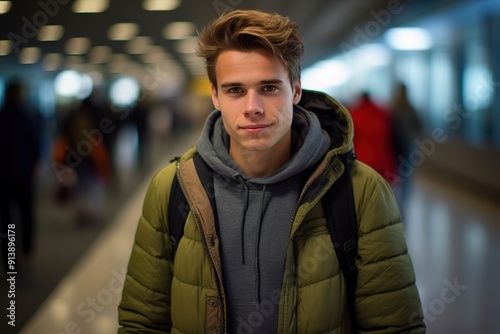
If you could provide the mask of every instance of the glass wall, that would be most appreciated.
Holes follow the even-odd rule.
[[[445,130],[448,137],[457,139],[466,145],[477,148],[491,147],[500,148],[500,63],[494,60],[500,59],[500,1],[470,1],[429,13],[402,26],[392,27],[371,43],[357,47],[348,54],[331,58],[338,63],[342,63],[349,75],[341,82],[333,85],[331,79],[336,74],[333,67],[316,71],[325,79],[319,82],[316,74],[310,81],[318,83],[314,88],[326,91],[343,101],[352,101],[362,89],[369,91],[374,98],[384,105],[390,103],[393,88],[398,81],[407,84],[410,101],[416,109],[424,124],[424,128],[429,132],[437,128]]]

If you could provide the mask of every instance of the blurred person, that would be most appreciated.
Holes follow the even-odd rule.
[[[103,220],[106,195],[106,183],[111,179],[111,160],[105,142],[105,136],[96,119],[96,110],[88,100],[84,100],[75,108],[70,113],[64,121],[54,144],[54,152],[55,170],[60,185],[62,200],[74,199],[76,203],[77,223],[83,226],[99,223]],[[69,178],[69,189],[65,189],[66,183]]]
[[[114,172],[115,167],[111,158],[114,154],[113,150],[116,145],[116,135],[117,137],[116,125],[120,124],[119,116],[112,110],[111,103],[107,97],[104,87],[98,87],[93,87],[91,94],[82,101],[82,107],[92,111],[91,114],[97,128],[105,131],[100,131],[102,136],[103,143],[107,151],[110,158],[111,168]]]
[[[323,93],[302,90],[300,83],[300,59],[303,53],[303,45],[296,23],[281,15],[249,10],[234,10],[215,20],[200,32],[198,54],[206,60],[215,110],[209,115],[198,142],[176,162],[169,164],[155,175],[147,192],[137,230],[119,308],[119,333],[354,333],[350,320],[355,319],[360,331],[383,333],[425,333],[420,301],[397,207],[391,188],[383,178],[360,161],[342,163],[340,156],[352,150],[352,122],[347,110],[335,100]],[[357,283],[354,315],[348,311],[345,279],[329,235],[321,199],[328,187],[335,183],[347,167],[351,170],[358,224]],[[189,205],[183,236],[174,248],[169,229],[169,202],[171,186],[175,173]],[[202,159],[211,173],[213,187],[205,190],[193,159]],[[314,259],[322,262],[313,268],[307,265]],[[215,198],[214,208],[209,198]]]
[[[391,119],[388,111],[375,103],[368,92],[365,91],[361,93],[360,97],[349,109],[354,125],[354,137],[353,141],[355,153],[359,160],[367,164],[380,174],[393,186],[395,185],[394,180],[394,176],[396,172],[396,161],[393,149],[393,141]]]
[[[390,114],[392,125],[394,153],[398,161],[410,161],[410,155],[415,146],[415,142],[420,136],[422,129],[422,125],[416,111],[409,101],[407,93],[407,86],[403,83],[398,83],[390,108]],[[408,199],[411,185],[411,181],[412,175],[404,177],[400,175],[396,193],[402,211]]]
[[[32,261],[36,223],[34,208],[35,204],[36,180],[40,159],[39,130],[33,117],[23,100],[23,85],[17,82],[11,82],[6,87],[4,104],[0,111],[0,153],[2,157],[2,163],[0,163],[0,205],[1,237],[3,260],[3,265],[7,265],[8,245],[8,237],[13,235],[15,239],[16,256],[15,260],[16,266],[21,262],[27,265]],[[7,271],[17,271],[10,268],[6,267]],[[18,258],[18,254],[22,254],[22,258]]]
[[[126,124],[130,122],[135,128],[137,132],[137,138],[138,142],[137,151],[137,155],[140,167],[144,169],[147,167],[147,151],[149,140],[149,126],[148,122],[150,111],[150,102],[149,98],[147,94],[144,90],[141,90],[140,97],[135,104],[131,109],[130,114],[127,119],[124,120]]]

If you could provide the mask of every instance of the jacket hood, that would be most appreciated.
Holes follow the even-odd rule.
[[[319,119],[322,129],[326,131],[330,137],[330,150],[335,150],[336,153],[343,154],[353,149],[353,143],[354,129],[352,119],[347,109],[338,101],[332,97],[322,92],[302,89],[302,97],[298,104],[298,106],[315,114]]]

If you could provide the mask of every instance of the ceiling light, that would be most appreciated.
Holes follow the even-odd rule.
[[[122,63],[120,62],[116,63],[114,62],[110,62],[108,65],[108,71],[111,73],[123,73],[127,68],[127,64],[126,62]]]
[[[196,30],[196,26],[191,22],[173,22],[166,25],[163,30],[163,37],[167,39],[182,39],[186,38],[195,34]]]
[[[353,57],[351,64],[358,64],[358,68],[364,68],[384,66],[389,65],[391,60],[391,55],[387,47],[381,44],[370,43],[365,45],[361,47],[350,56]]]
[[[116,23],[109,28],[108,33],[108,38],[111,40],[130,40],[136,36],[139,30],[139,26],[137,24],[133,23]]]
[[[0,14],[2,14],[6,13],[10,10],[11,6],[11,1],[0,1]]]
[[[147,73],[142,77],[142,86],[149,91],[153,92],[159,97],[173,97],[180,93],[181,90],[185,88],[186,78],[186,72],[174,62],[169,60],[165,60],[155,64],[156,65],[145,68]],[[155,126],[160,126],[162,125],[155,124]]]
[[[0,56],[4,56],[9,54],[10,53],[12,48],[11,41],[9,40],[0,40]]]
[[[324,90],[328,91],[331,87],[338,86],[345,84],[350,77],[351,73],[350,69],[344,61],[334,58],[321,61],[309,68],[304,70],[301,77],[302,85],[304,88],[316,90]]]
[[[162,47],[158,46],[150,46],[145,53],[141,55],[141,60],[145,63],[155,63],[159,62],[163,60],[171,59],[171,57],[169,53],[165,51]]]
[[[193,36],[194,37],[189,37],[185,39],[179,41],[176,45],[176,51],[180,53],[195,53],[198,43],[198,38]]]
[[[166,51],[164,47],[162,46],[156,45],[152,45],[148,47],[147,48],[146,53],[166,53]]]
[[[165,59],[163,55],[159,53],[153,54],[149,54],[149,53],[147,54],[143,54],[141,58],[141,61],[145,63],[153,64]]]
[[[76,13],[99,13],[104,11],[108,8],[109,4],[109,0],[78,0],[73,3],[72,11]]]
[[[79,90],[76,95],[76,98],[83,100],[90,96],[92,92],[93,88],[93,82],[91,78],[88,74],[82,72],[81,77],[81,86]]]
[[[80,74],[79,72],[72,70],[67,70],[62,72],[57,75],[54,81],[54,85],[55,91],[59,96],[76,97],[82,100],[91,94],[92,88],[92,80],[89,75],[85,74]]]
[[[60,39],[63,35],[64,31],[64,27],[61,25],[45,25],[47,26],[42,26],[38,32],[38,40],[43,41],[56,41]]]
[[[179,0],[143,0],[143,9],[149,11],[164,11],[173,10],[180,6],[181,1]]]
[[[94,85],[95,86],[99,86],[103,84],[104,82],[104,78],[100,71],[98,71],[96,67],[96,69],[92,69],[92,67],[88,72],[88,74],[91,78]]]
[[[199,57],[195,54],[191,53],[189,54],[183,54],[182,57],[183,61],[188,64],[189,67],[199,67],[204,69],[205,70],[206,65],[202,58]]]
[[[124,77],[116,80],[111,86],[110,93],[110,97],[113,103],[114,104],[120,106],[127,106],[132,104],[139,98],[140,88],[136,80],[128,77]]]
[[[70,55],[78,55],[85,54],[88,50],[90,46],[90,39],[85,37],[76,37],[69,39],[66,43],[65,48],[65,52]]]
[[[55,91],[58,95],[65,96],[73,96],[80,90],[81,84],[81,77],[79,73],[75,71],[63,71],[57,75],[54,81],[54,87]]]
[[[386,32],[385,36],[388,43],[393,49],[400,50],[426,50],[431,48],[433,43],[432,38],[428,31],[424,29],[420,28],[392,28]]]
[[[113,56],[112,54],[111,62],[116,63],[125,63],[129,61],[129,57],[125,54],[114,54]]]
[[[153,40],[151,37],[147,36],[137,36],[126,44],[126,49],[129,54],[141,54],[145,53],[147,48],[152,44]]]
[[[190,72],[195,76],[201,76],[206,75],[206,65],[202,58],[198,57],[196,54],[190,53],[188,54],[184,54],[182,55],[182,59],[187,66]]]
[[[125,70],[122,74],[123,75],[128,76],[139,82],[143,79],[146,74],[146,72],[143,66],[138,65],[137,63],[133,63],[133,66],[126,69]]]
[[[113,54],[108,64],[109,68],[109,72],[114,73],[118,73],[123,72],[133,67],[133,63],[126,54]]]
[[[65,68],[70,69],[81,72],[86,68],[85,59],[81,56],[74,55],[66,57],[65,62]]]
[[[89,56],[91,63],[95,64],[99,64],[108,62],[112,54],[112,50],[111,47],[107,46],[97,46],[93,47],[89,55]]]
[[[189,72],[193,75],[196,76],[205,76],[206,74],[206,70],[204,66],[189,65],[188,63]]]
[[[39,60],[41,52],[40,48],[36,47],[26,47],[21,50],[19,56],[19,62],[22,64],[33,64],[37,62]]]
[[[58,53],[52,53],[45,55],[45,56],[43,60],[42,66],[45,71],[53,71],[58,70],[62,62],[62,55]]]

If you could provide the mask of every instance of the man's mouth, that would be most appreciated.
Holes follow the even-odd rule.
[[[242,129],[249,132],[256,132],[261,131],[268,128],[270,126],[267,124],[254,124],[250,125],[242,126],[241,129]]]

